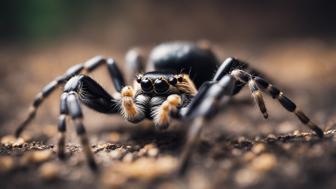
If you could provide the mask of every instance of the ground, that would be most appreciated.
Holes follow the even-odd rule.
[[[122,52],[105,50],[80,44],[68,44],[43,49],[23,50],[20,57],[16,56],[16,51],[5,49],[1,55],[2,59],[13,64],[6,64],[2,70],[1,109],[0,180],[0,188],[91,188],[95,187],[110,188],[272,188],[336,188],[336,182],[336,126],[335,99],[336,85],[335,81],[336,61],[335,46],[314,40],[288,41],[259,49],[251,48],[234,48],[221,45],[212,46],[222,59],[230,54],[241,57],[270,76],[273,82],[301,107],[325,132],[325,139],[320,139],[297,120],[295,116],[287,112],[275,101],[266,97],[266,104],[271,118],[265,121],[251,99],[247,89],[229,102],[212,122],[204,127],[199,143],[193,153],[187,173],[184,177],[171,175],[175,167],[184,142],[188,123],[174,123],[167,131],[161,132],[154,130],[150,122],[135,125],[127,123],[118,116],[99,115],[85,108],[85,124],[88,130],[93,151],[101,169],[99,174],[91,173],[86,165],[76,136],[70,126],[67,136],[67,149],[68,157],[65,162],[58,160],[55,154],[56,149],[57,133],[55,125],[57,117],[59,93],[51,96],[39,111],[36,121],[23,134],[24,140],[14,140],[10,135],[23,117],[30,102],[41,87],[71,65],[97,54],[112,54],[122,66]],[[112,87],[103,69],[92,75],[112,93]]]

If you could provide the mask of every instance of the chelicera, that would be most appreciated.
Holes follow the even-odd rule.
[[[128,121],[137,123],[145,119],[153,120],[156,129],[167,129],[172,119],[190,121],[190,125],[185,146],[180,158],[179,173],[183,173],[186,169],[189,157],[203,125],[210,121],[218,111],[226,103],[221,104],[223,98],[229,98],[237,94],[244,86],[248,86],[256,103],[264,117],[268,119],[268,115],[262,94],[267,94],[278,101],[287,110],[293,113],[307,126],[316,133],[321,139],[325,133],[315,124],[282,92],[268,81],[262,74],[241,60],[230,57],[221,63],[210,48],[187,42],[170,42],[161,44],[152,50],[146,65],[144,56],[134,49],[127,53],[126,59],[127,73],[128,78],[132,78],[133,84],[128,86],[125,81],[124,76],[113,59],[100,56],[95,57],[85,62],[71,67],[63,74],[45,86],[32,103],[28,116],[16,131],[17,138],[35,116],[37,110],[43,101],[47,97],[60,85],[64,85],[64,89],[60,99],[60,113],[58,125],[58,130],[61,134],[58,144],[58,156],[63,159],[65,155],[65,143],[66,117],[71,117],[82,145],[91,170],[97,170],[97,165],[90,147],[83,122],[83,117],[81,106],[83,104],[98,112],[106,114],[119,114]],[[90,77],[86,75],[102,65],[106,66],[118,95],[110,95],[95,81]]]

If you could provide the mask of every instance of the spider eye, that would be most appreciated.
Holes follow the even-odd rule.
[[[152,82],[147,78],[143,78],[145,79],[142,79],[140,83],[141,85],[142,90],[148,92],[152,90],[153,88]]]
[[[176,85],[177,83],[177,79],[175,77],[171,77],[170,79],[169,77],[169,83],[172,85]]]
[[[138,75],[136,78],[136,80],[139,84],[142,80],[142,79],[141,75]]]
[[[162,93],[166,92],[169,88],[169,84],[164,80],[160,79],[156,79],[154,83],[154,85],[155,89],[154,87],[155,92],[159,94]]]
[[[177,78],[178,83],[179,82],[182,82],[183,80],[183,76],[181,75],[180,74]]]

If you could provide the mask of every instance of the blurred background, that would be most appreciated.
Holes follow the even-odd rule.
[[[235,56],[247,61],[275,78],[280,84],[294,88],[299,84],[301,88],[296,91],[316,93],[312,86],[317,87],[325,86],[334,93],[334,80],[335,62],[336,14],[334,1],[306,1],[302,0],[294,1],[289,0],[279,1],[254,0],[248,1],[192,1],[182,0],[176,1],[132,0],[114,1],[65,0],[51,1],[40,0],[22,1],[2,1],[0,16],[0,87],[0,123],[2,131],[13,128],[17,123],[17,118],[23,115],[36,93],[48,82],[72,65],[82,62],[98,54],[114,57],[122,67],[125,53],[132,47],[143,47],[148,50],[159,43],[174,40],[182,40],[195,41],[206,40],[212,43],[212,47],[222,61],[226,56]],[[43,112],[49,112],[52,118],[57,113],[58,100],[52,100]],[[103,73],[96,76],[99,82],[109,89],[111,85]],[[318,108],[331,102],[315,100]],[[44,115],[38,119],[43,122]],[[48,115],[46,120],[50,123]]]
[[[226,42],[239,43],[250,43],[279,40],[287,38],[298,38],[309,37],[326,39],[335,37],[336,27],[334,23],[335,15],[335,3],[331,1],[309,1],[299,0],[294,2],[289,0],[279,1],[254,0],[250,1],[233,1],[229,0],[221,1],[190,1],[184,0],[162,1],[148,0],[133,1],[129,0],[123,1],[100,1],[78,0],[68,1],[64,0],[54,1],[35,0],[24,2],[14,0],[2,2],[0,39],[4,44],[21,43],[29,45],[49,44],[56,41],[82,41],[102,45],[106,45],[125,50],[131,46],[138,45],[151,45],[164,41],[180,39],[189,40],[196,40],[205,39],[222,43]]]
[[[3,0],[0,9],[0,136],[11,133],[26,116],[28,107],[42,87],[57,76],[63,73],[69,67],[97,55],[112,56],[123,69],[125,53],[132,47],[142,47],[147,54],[152,47],[163,42],[178,40],[184,40],[197,42],[207,40],[221,61],[231,55],[249,62],[270,77],[274,83],[281,88],[321,127],[325,130],[336,128],[335,98],[336,86],[336,2],[324,0],[315,1],[299,0],[283,0],[279,1],[261,0],[216,0],[198,1],[176,0],[163,1],[159,0],[103,0],[99,1],[81,0],[31,0],[27,1],[11,0]],[[308,131],[295,117],[287,112],[277,103],[269,98],[265,98],[271,117],[265,121],[251,101],[249,106],[233,105],[213,122],[215,126],[206,130],[204,139],[208,154],[196,156],[198,171],[195,178],[209,184],[214,184],[214,188],[221,188],[223,183],[227,186],[240,186],[243,177],[243,185],[254,173],[238,172],[235,178],[237,167],[245,170],[246,166],[243,154],[249,148],[239,144],[240,139],[236,142],[226,137],[255,136],[284,133],[288,134],[295,130]],[[335,152],[324,146],[317,145],[305,161],[300,158],[311,151],[310,142],[301,142],[307,144],[302,151],[300,142],[295,148],[281,147],[274,151],[277,159],[289,166],[278,166],[258,183],[267,188],[278,188],[284,185],[308,188],[318,186],[322,183],[335,185],[335,169],[330,165],[334,163]],[[55,138],[60,90],[49,98],[40,108],[36,119],[24,134],[30,136],[48,135],[43,142],[47,144],[55,144]],[[109,141],[99,137],[97,129],[104,128],[126,123],[122,120],[93,112],[84,107],[85,121],[93,144]],[[33,182],[31,178],[27,181],[26,172],[18,172],[3,177],[5,185],[14,187],[13,183],[27,187],[26,182]],[[113,88],[105,69],[100,69],[91,75],[112,94]],[[87,188],[92,188],[91,175],[87,177],[71,176],[73,185],[77,187],[79,178]],[[251,99],[249,91],[245,90],[237,99]],[[312,162],[322,162],[314,167],[304,168]],[[283,151],[296,153],[300,155],[287,156]],[[270,152],[274,149],[273,143],[269,142]],[[29,171],[36,175],[35,165]],[[76,136],[71,136],[67,141],[76,140]],[[78,164],[69,166],[76,170]],[[8,153],[4,150],[0,150],[3,155]],[[223,142],[215,145],[217,139]],[[239,167],[234,163],[237,159]],[[104,153],[100,158],[106,158]],[[320,161],[322,155],[325,161]],[[108,181],[114,180],[107,177]]]
[[[206,40],[210,42],[221,60],[228,56],[235,56],[251,62],[270,75],[276,74],[281,83],[289,82],[295,88],[294,84],[300,83],[302,89],[311,87],[310,81],[322,76],[326,79],[322,82],[329,86],[328,80],[329,76],[324,73],[331,72],[335,61],[334,47],[336,36],[336,7],[334,1],[306,1],[302,0],[294,1],[289,0],[277,1],[254,0],[250,1],[195,1],[179,0],[165,1],[145,0],[133,1],[129,0],[115,1],[64,0],[52,1],[39,0],[23,1],[11,0],[13,1],[3,1],[0,10],[0,87],[0,123],[1,127],[13,121],[17,124],[15,118],[25,113],[25,109],[42,86],[61,73],[71,65],[82,62],[93,56],[100,54],[114,57],[122,67],[124,59],[124,54],[132,47],[143,47],[148,50],[159,43],[174,40],[182,40],[195,41]],[[57,110],[58,102],[54,99],[55,103],[48,108],[52,116]],[[109,88],[111,84],[99,74],[97,79]],[[287,80],[282,82],[282,76],[286,76]],[[277,73],[286,74],[281,76]]]

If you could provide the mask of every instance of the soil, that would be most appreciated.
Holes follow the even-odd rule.
[[[156,131],[149,122],[134,125],[126,122],[117,115],[113,116],[100,115],[84,107],[86,127],[88,131],[93,152],[100,167],[100,173],[93,173],[87,166],[73,128],[68,128],[66,149],[68,154],[65,161],[59,160],[55,154],[58,135],[55,125],[57,117],[59,93],[52,95],[40,109],[36,120],[24,133],[21,140],[15,140],[10,135],[25,115],[26,109],[41,86],[51,80],[75,62],[80,62],[99,51],[110,53],[99,48],[90,48],[84,44],[73,44],[50,48],[24,51],[20,57],[15,56],[15,52],[5,51],[9,62],[25,62],[25,64],[14,63],[5,67],[2,76],[1,109],[0,180],[0,188],[117,188],[282,188],[336,188],[336,121],[335,104],[336,84],[335,80],[336,60],[335,46],[308,40],[271,45],[266,48],[259,50],[233,48],[217,45],[213,47],[221,58],[231,54],[247,59],[254,66],[269,75],[273,83],[298,104],[307,115],[325,131],[325,138],[321,139],[300,123],[296,117],[282,108],[276,101],[265,96],[270,116],[269,120],[264,120],[251,98],[248,90],[244,90],[223,107],[223,111],[204,127],[198,144],[190,160],[185,176],[177,176],[173,173],[183,146],[188,123],[174,122],[167,131]],[[93,76],[112,93],[113,91],[103,69]],[[122,60],[123,51],[115,54],[117,60]],[[59,58],[53,59],[56,54]]]

